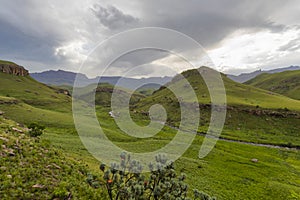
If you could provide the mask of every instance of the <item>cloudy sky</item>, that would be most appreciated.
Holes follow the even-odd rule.
[[[263,0],[259,1],[247,0],[212,0],[208,1],[196,0],[192,1],[170,0],[154,1],[134,0],[126,1],[118,0],[114,1],[98,0],[51,0],[46,1],[32,0],[0,0],[0,59],[10,60],[22,65],[32,72],[54,69],[60,69],[76,71],[92,49],[99,43],[114,35],[134,28],[151,27],[162,27],[178,31],[192,38],[203,46],[204,50],[214,63],[214,67],[222,72],[237,74],[241,72],[247,72],[259,69],[269,69],[294,65],[300,65],[300,2],[296,0]],[[133,55],[128,55],[120,59],[110,71],[110,75],[122,75],[122,64],[130,66],[141,65],[148,63],[154,65],[163,61],[176,67],[176,59],[172,59],[170,53],[147,50]],[[89,68],[86,72],[89,76],[93,76],[93,69]],[[131,37],[127,42],[135,42]],[[101,67],[101,58],[97,64]],[[146,34],[143,38],[147,38]]]

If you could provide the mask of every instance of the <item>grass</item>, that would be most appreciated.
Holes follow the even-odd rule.
[[[300,199],[300,158],[299,150],[267,148],[218,140],[216,146],[208,156],[203,159],[198,159],[198,153],[204,137],[198,135],[190,147],[176,163],[176,170],[187,173],[187,181],[191,188],[196,188],[222,199]],[[36,121],[47,126],[45,132],[42,136],[41,142],[50,141],[54,152],[58,152],[57,166],[64,160],[81,161],[83,165],[88,165],[88,169],[97,174],[100,161],[94,158],[86,149],[82,143],[74,127],[69,97],[55,93],[56,90],[25,77],[21,79],[22,84],[10,86],[19,83],[18,77],[0,74],[0,81],[5,87],[0,86],[0,110],[5,112],[5,116],[21,123],[25,124]],[[300,145],[299,135],[300,131],[299,122],[299,101],[275,94],[271,94],[267,91],[240,84],[224,79],[229,104],[225,127],[222,133],[221,137],[258,143],[269,143],[283,145],[290,143],[294,145]],[[131,137],[119,129],[114,120],[108,113],[110,111],[109,104],[110,95],[102,91],[96,97],[105,103],[101,106],[97,106],[97,115],[100,124],[108,138],[118,146],[132,152],[146,152],[158,149],[171,141],[176,133],[174,129],[167,127],[153,137],[141,139]],[[149,122],[148,116],[140,116],[140,111],[148,111],[149,106],[159,102],[164,105],[168,112],[170,124],[178,125],[180,114],[178,110],[178,103],[175,97],[171,95],[171,91],[163,88],[153,94],[140,100],[138,104],[132,105],[132,109],[139,112],[131,114],[137,124],[146,126]],[[197,94],[197,100],[201,105],[208,104],[210,100],[204,84],[193,72],[185,72]],[[201,111],[199,132],[205,132],[210,115],[209,108],[203,108]],[[76,180],[66,175],[62,185],[53,185],[53,187],[62,189],[69,180]],[[5,194],[15,193],[19,195],[19,190],[14,187],[10,190],[5,188]],[[41,94],[38,100],[34,93],[24,92],[28,87]],[[45,143],[40,143],[37,148],[48,148]],[[285,116],[281,117],[271,115],[275,111]],[[33,159],[41,159],[43,158],[33,154]],[[51,94],[56,94],[58,98],[51,99]],[[26,188],[34,182],[29,182],[30,184],[22,183]],[[253,158],[259,159],[257,163],[251,162]],[[80,186],[74,185],[73,189],[86,186]],[[179,81],[178,84],[184,87],[184,83]],[[186,103],[193,103],[193,98]],[[51,196],[53,192],[44,194]],[[87,187],[86,191],[92,189]],[[268,100],[273,102],[268,104]],[[257,112],[262,114],[252,114]]]
[[[284,96],[251,86],[235,82],[231,80],[224,75],[221,76],[223,80],[226,92],[227,104],[233,106],[239,105],[240,106],[250,106],[254,107],[258,106],[262,108],[270,109],[287,108],[291,110],[295,110],[300,111],[300,101],[295,100]],[[191,103],[198,102],[204,104],[210,103],[210,94],[205,83],[203,79],[197,70],[191,70],[181,73],[186,79],[180,79],[179,77],[175,77],[167,86],[178,92],[177,95],[183,97],[183,101]],[[139,106],[152,104],[153,101],[158,101],[162,102],[167,101],[170,103],[174,103],[178,98],[173,95],[171,90],[167,88],[162,88],[156,92],[152,95],[142,100]],[[189,89],[188,83],[194,90]],[[194,98],[193,94],[193,90],[196,95]],[[217,91],[217,88],[214,89]]]
[[[5,64],[14,65],[18,65],[16,64],[15,63],[10,61],[0,60],[0,64]]]
[[[227,110],[227,113],[225,122],[221,137],[234,140],[249,142],[268,144],[272,144],[282,146],[291,146],[300,147],[300,125],[299,121],[300,113],[293,111],[282,111],[248,107],[234,106]],[[168,114],[167,124],[178,127],[181,118],[180,112],[176,106],[168,103],[164,105]],[[200,110],[200,123],[197,131],[200,133],[205,134],[208,128],[210,121],[210,112],[209,108],[204,108]],[[142,116],[139,112],[136,114],[132,113],[133,117],[138,123],[139,119],[144,119],[146,125],[149,121],[148,117]],[[273,113],[279,114],[279,116],[274,116]],[[145,106],[142,110],[148,110]],[[255,114],[260,112],[265,114]]]
[[[274,116],[267,114],[263,114],[259,116],[251,113],[253,109],[248,110],[244,108],[242,109],[239,107],[234,107],[233,109],[228,111],[223,132],[222,133],[222,137],[230,139],[245,141],[249,142],[280,145],[284,146],[288,144],[300,147],[300,142],[299,138],[300,134],[300,126],[299,121],[300,113],[296,111],[298,117],[295,117],[294,115],[282,117]],[[259,111],[262,109],[254,109],[254,111]],[[265,110],[267,112],[273,112],[275,111]],[[277,113],[285,113],[280,111]]]
[[[198,159],[198,154],[203,138],[202,136],[197,136],[188,151],[176,162],[176,170],[187,173],[187,181],[191,188],[196,188],[218,197],[218,199],[296,199],[300,196],[294,196],[300,193],[300,156],[299,151],[295,150],[267,148],[222,141],[218,141],[217,145],[209,155],[203,159]],[[132,138],[121,131],[116,126],[113,119],[108,117],[107,108],[102,108],[98,107],[98,115],[101,126],[110,140],[120,147],[132,152],[147,152],[162,147],[171,140],[176,132],[166,127],[163,131],[151,138],[147,139],[142,139]],[[65,152],[77,152],[76,156],[81,154],[80,158],[85,159],[89,157],[88,153],[84,153],[84,148],[79,139],[75,139],[77,136],[72,133],[56,134],[51,134],[45,134],[45,137],[56,138],[52,141],[55,146],[59,146]],[[257,164],[250,160],[254,158],[258,159]]]
[[[272,144],[286,146],[300,146],[300,142],[299,138],[300,134],[300,101],[292,99],[276,94],[271,94],[267,91],[238,83],[232,81],[225,76],[222,76],[227,94],[227,114],[224,129],[221,136],[228,139],[259,143]],[[197,99],[193,101],[190,93],[186,86],[187,82],[178,78],[174,78],[172,82],[168,84],[168,87],[173,88],[178,91],[187,106],[192,106],[199,102],[200,108],[200,122],[198,131],[202,133],[206,133],[210,119],[210,107],[205,105],[210,103],[207,87],[201,77],[196,70],[191,70],[183,73],[184,77],[188,80],[197,95]],[[142,116],[141,113],[148,111],[151,106],[155,104],[163,105],[168,114],[167,124],[178,127],[181,120],[181,112],[178,99],[172,92],[171,89],[163,87],[151,96],[140,100],[137,105],[132,106],[132,116],[136,119],[150,120],[147,116]]]
[[[0,116],[0,153],[1,157],[0,162],[0,183],[0,195],[1,199],[66,199],[70,198],[75,199],[103,199],[106,195],[102,193],[102,190],[96,190],[90,187],[86,181],[86,177],[89,170],[83,163],[66,158],[62,153],[51,146],[47,140],[29,137],[24,128],[20,127],[13,121],[5,119]],[[19,131],[25,132],[21,134]]]
[[[13,97],[35,107],[40,108],[44,108],[57,111],[64,112],[71,112],[71,98],[66,95],[58,93],[58,91],[50,87],[40,83],[28,76],[25,77],[21,76],[16,76],[0,72],[0,96]]]
[[[177,168],[190,175],[189,183],[194,183],[193,186],[204,191],[209,191],[220,199],[296,199],[300,197],[292,198],[293,194],[300,194],[299,175],[300,171],[299,164],[299,152],[293,151],[273,149],[262,147],[256,147],[247,145],[218,141],[217,145],[207,157],[202,160],[197,158],[199,143],[195,142],[191,147],[177,163]],[[258,159],[257,164],[250,161],[254,158]]]
[[[294,99],[300,100],[300,70],[295,70],[297,71],[287,71],[279,73],[269,74],[262,74],[244,83],[250,85],[267,90],[287,96]]]
[[[1,110],[5,112],[5,115],[11,119],[13,119],[19,123],[28,124],[32,122],[38,122],[48,127],[67,128],[72,128],[74,127],[71,112],[67,113],[63,113],[61,112],[34,107],[25,103],[21,102],[10,104],[9,102],[15,101],[12,99],[14,98],[8,98],[12,101],[7,101],[7,103],[0,103],[0,109]],[[2,97],[0,97],[0,102]]]
[[[99,83],[97,87],[93,84],[82,88],[76,89],[76,95],[82,100],[91,104],[96,103],[94,104],[104,106],[109,108],[111,104],[111,100],[113,92],[118,95],[117,101],[122,101],[124,98],[129,97],[132,91],[129,90],[124,88],[118,87],[115,88],[114,86],[107,83]],[[133,103],[138,101],[145,96],[141,94],[142,93],[134,92],[131,96],[131,102]],[[91,97],[95,97],[95,101],[93,102],[92,103],[93,98]],[[92,91],[96,88],[96,92]]]

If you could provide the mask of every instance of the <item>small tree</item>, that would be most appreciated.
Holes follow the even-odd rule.
[[[46,127],[42,125],[35,122],[33,123],[32,123],[28,125],[29,131],[29,135],[32,137],[36,137],[42,135],[45,128]]]
[[[175,170],[173,162],[168,162],[166,156],[161,155],[157,155],[155,164],[150,163],[149,168],[150,172],[149,177],[142,173],[142,167],[140,163],[134,160],[131,160],[130,156],[125,153],[120,154],[120,164],[113,163],[109,169],[103,164],[100,165],[100,169],[104,172],[102,184],[105,186],[110,200],[126,200],[130,199],[145,200],[174,200],[188,200],[187,194],[188,190],[188,185],[183,181],[186,179],[186,175],[182,174],[178,176]],[[194,189],[194,199],[207,200],[211,200],[215,199],[204,193]],[[95,180],[90,177],[88,181],[91,185],[95,185]]]

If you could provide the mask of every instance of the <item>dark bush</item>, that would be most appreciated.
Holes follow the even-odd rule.
[[[32,123],[28,125],[29,131],[29,135],[32,137],[36,137],[42,135],[45,128],[46,127],[42,125],[35,122],[33,123]]]

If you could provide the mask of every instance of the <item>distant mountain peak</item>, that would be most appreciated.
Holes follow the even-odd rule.
[[[243,83],[249,80],[254,78],[259,75],[263,73],[275,73],[287,71],[300,70],[300,67],[298,66],[293,66],[292,64],[292,66],[281,68],[274,69],[270,70],[264,70],[260,69],[249,73],[242,73],[239,75],[232,75],[228,74],[227,77],[237,82],[242,83]]]
[[[116,85],[118,81],[122,78],[122,85],[121,86],[128,89],[133,89],[137,86],[145,83],[152,82],[158,83],[163,85],[171,80],[171,77],[154,77],[135,79],[137,78],[130,78],[118,76],[105,76],[93,78],[88,78],[85,74],[66,71],[60,69],[58,70],[52,70],[41,72],[35,73],[31,73],[30,76],[40,82],[50,85],[66,85],[73,86],[75,79],[80,79],[80,86],[85,86],[96,83],[100,82],[101,83],[108,83],[112,85]]]

